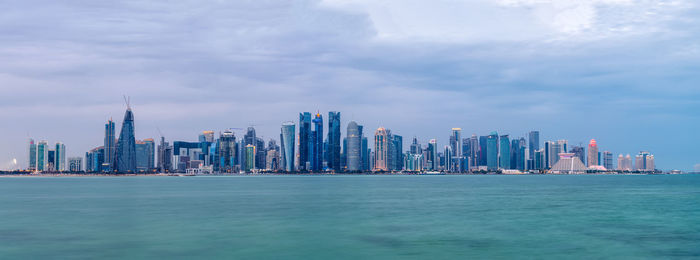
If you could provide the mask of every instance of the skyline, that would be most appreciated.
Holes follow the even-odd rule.
[[[700,38],[697,2],[685,1],[527,1],[523,0],[446,2],[347,1],[215,2],[194,1],[163,4],[154,2],[58,3],[47,1],[19,1],[0,11],[6,22],[0,23],[0,79],[0,120],[7,122],[0,127],[0,169],[16,158],[19,165],[26,165],[27,138],[66,143],[66,158],[80,155],[102,141],[103,123],[111,117],[120,118],[124,110],[120,95],[131,95],[137,119],[136,138],[158,138],[158,127],[169,140],[192,140],[203,130],[220,130],[255,125],[262,137],[278,139],[280,123],[296,119],[297,111],[343,111],[342,132],[352,118],[370,130],[382,126],[404,135],[404,147],[414,135],[425,145],[429,139],[437,139],[440,147],[447,144],[451,127],[461,127],[464,136],[495,131],[519,137],[534,129],[542,130],[542,140],[566,139],[577,145],[595,139],[615,155],[648,150],[654,153],[659,168],[691,171],[700,161],[698,131],[700,127],[700,74]],[[423,17],[420,24],[410,17]]]

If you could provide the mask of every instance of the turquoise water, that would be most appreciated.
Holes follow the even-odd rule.
[[[700,258],[700,175],[675,176],[272,176],[250,177],[140,177],[0,178],[0,259],[208,259],[215,258],[258,259],[440,259],[467,258],[654,258]]]

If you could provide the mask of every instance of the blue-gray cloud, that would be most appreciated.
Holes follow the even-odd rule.
[[[573,144],[597,138],[602,148],[617,154],[649,150],[655,153],[659,167],[690,170],[697,161],[700,100],[699,76],[700,40],[698,7],[689,1],[624,1],[620,0],[576,1],[431,1],[358,1],[327,0],[323,1],[61,1],[6,1],[0,15],[0,120],[12,123],[0,125],[0,163],[18,158],[22,165],[26,160],[26,137],[66,142],[69,156],[78,155],[101,143],[103,122],[111,116],[120,121],[123,111],[122,94],[133,96],[138,138],[156,137],[158,126],[169,139],[192,140],[200,130],[258,125],[258,132],[268,137],[278,136],[280,122],[296,119],[298,111],[342,110],[344,122],[354,119],[372,129],[382,125],[406,136],[417,136],[425,142],[434,137],[444,144],[451,127],[462,127],[466,133],[483,134],[493,130],[519,136],[531,129],[541,129],[546,139],[569,139]]]

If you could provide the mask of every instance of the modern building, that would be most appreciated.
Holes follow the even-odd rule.
[[[166,142],[164,137],[161,137],[161,139],[160,143],[158,147],[158,170],[163,173],[171,171],[173,167],[172,164],[173,151],[173,147],[167,142]]]
[[[631,156],[632,155],[628,154],[625,156],[622,155],[624,154],[619,154],[618,159],[618,163],[617,170],[624,171],[629,171],[633,170],[633,168]]]
[[[135,144],[136,146],[136,158],[137,172],[147,172],[155,168],[154,162],[155,152],[155,144],[153,139],[149,138],[142,141],[138,139]]]
[[[246,172],[250,172],[254,170],[255,168],[256,162],[255,164],[256,156],[256,148],[253,144],[249,144],[245,146],[245,150],[246,156],[245,155],[246,161],[244,171]]]
[[[64,171],[67,169],[66,166],[66,148],[64,144],[60,142],[57,142],[55,146],[54,165],[54,169],[57,171]]]
[[[585,166],[586,162],[586,155],[585,148],[582,146],[572,146],[570,150],[570,152],[574,154],[580,161],[584,163]]]
[[[549,172],[556,174],[581,174],[586,173],[587,167],[572,153],[559,153],[560,158],[552,167]]]
[[[346,151],[347,165],[347,171],[358,171],[363,170],[362,153],[362,136],[361,127],[355,121],[351,121],[347,127],[347,147]]]
[[[105,125],[105,133],[104,142],[105,156],[104,161],[106,168],[104,171],[112,171],[114,167],[113,166],[115,162],[116,150],[115,127],[114,121],[110,118],[108,122]]]
[[[588,146],[588,167],[600,165],[598,154],[598,148],[597,143],[595,139],[591,139]]]
[[[603,165],[606,169],[610,170],[614,169],[613,166],[613,156],[612,152],[606,151],[605,151],[602,153]]]
[[[501,135],[499,139],[500,143],[499,144],[499,168],[502,169],[511,169],[511,151],[510,147],[511,145],[509,135]]]
[[[540,149],[540,132],[538,131],[530,131],[528,134],[528,144],[529,154],[530,158],[534,158],[534,152]]]
[[[127,106],[121,130],[120,136],[117,142],[116,151],[116,157],[115,161],[116,171],[122,173],[128,173],[137,171],[136,141],[135,136],[134,116],[130,106]]]
[[[463,156],[462,149],[461,134],[462,128],[452,128],[452,132],[450,138],[450,145],[452,154],[452,158],[449,159],[452,160],[450,166],[452,167],[447,169],[448,171],[453,172],[461,172],[463,168],[462,167],[462,154]]]
[[[561,157],[558,155],[561,153],[568,153],[568,140],[559,140],[555,142],[553,141],[549,141],[545,142],[545,162],[546,168],[551,168]]]
[[[40,141],[37,146],[37,154],[36,159],[37,157],[37,171],[41,172],[46,171],[48,170],[49,158],[48,159],[49,153],[48,154],[49,150],[48,142],[46,141]]]
[[[438,153],[437,149],[437,143],[436,139],[431,139],[428,144],[427,151],[427,156],[426,160],[428,169],[433,171],[438,170],[439,162],[439,160],[437,154]]]
[[[479,136],[479,145],[478,162],[477,166],[487,166],[488,164],[488,153],[487,148],[488,144],[488,136]]]
[[[200,133],[198,140],[200,141],[198,142],[203,142],[214,143],[215,133],[214,131],[206,130],[208,131],[203,131],[201,135]]]
[[[85,158],[85,165],[86,163],[85,170],[87,172],[96,172],[109,171],[109,169],[103,169],[104,157],[104,146],[100,146],[93,149],[87,152]]]
[[[391,145],[391,134],[390,130],[381,127],[376,130],[375,135],[375,141],[374,164],[374,171],[390,171],[391,159],[390,147]]]
[[[373,165],[374,160],[372,159],[374,158],[373,153],[369,146],[368,138],[363,136],[362,139],[361,153],[362,155],[362,170],[364,171],[368,171],[372,170],[374,166]],[[360,124],[360,132],[363,133],[363,128]]]
[[[647,151],[640,151],[638,155],[636,155],[635,160],[635,169],[639,171],[655,171],[655,167],[654,156]]]
[[[470,139],[470,150],[471,148],[470,155],[470,163],[469,163],[471,170],[477,169],[479,165],[480,146],[479,141],[479,137],[474,134],[473,134]]]
[[[494,131],[489,135],[488,134],[486,142],[487,158],[487,169],[491,171],[497,170],[499,165],[498,161],[499,161],[498,137],[498,132]]]
[[[313,126],[312,137],[312,149],[310,161],[311,167],[311,172],[319,172],[323,170],[324,155],[323,126],[323,119],[321,114],[317,113],[312,121]]]
[[[28,166],[28,170],[32,171],[36,171],[38,169],[37,166],[37,145],[34,141],[33,139],[29,139],[29,145]]]
[[[312,137],[311,122],[312,120],[310,112],[304,112],[300,113],[299,126],[299,157],[298,161],[300,170],[310,170],[311,166],[311,156],[313,148],[312,142],[314,142]]]
[[[390,148],[389,150],[391,154],[391,159],[390,170],[399,171],[403,169],[403,160],[404,162],[403,153],[403,147],[402,149],[403,141],[402,136],[393,134],[389,136],[390,138]]]
[[[446,171],[450,171],[448,170],[453,168],[452,162],[453,164],[452,155],[452,147],[448,145],[447,144],[444,148],[443,157],[445,158],[441,160],[443,163],[443,170]]]
[[[285,171],[290,172],[295,171],[294,163],[295,159],[295,131],[296,125],[292,122],[286,122],[282,124],[281,129],[280,141],[281,149],[281,163],[280,161],[281,166]]]
[[[69,157],[68,160],[68,170],[71,172],[81,172],[82,170],[82,161],[83,161],[81,157]]]
[[[328,168],[338,171],[342,171],[340,154],[341,152],[341,116],[340,112],[329,111],[328,126]]]

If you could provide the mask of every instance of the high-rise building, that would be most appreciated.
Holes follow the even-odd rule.
[[[255,145],[256,147],[256,169],[266,169],[267,163],[266,158],[267,160],[267,150],[265,146],[265,143],[263,139],[257,136]]]
[[[602,154],[603,160],[603,165],[606,169],[610,170],[614,169],[613,166],[613,155],[612,153],[608,151],[604,151]]]
[[[113,171],[114,167],[116,152],[115,126],[114,120],[110,119],[105,125],[105,133],[104,142],[105,156],[104,161],[106,167],[105,171]]]
[[[598,158],[598,148],[597,143],[595,139],[591,139],[589,144],[588,147],[588,163],[587,165],[588,167],[600,165]]]
[[[462,128],[452,128],[452,133],[450,137],[450,144],[452,155],[452,163],[450,164],[451,168],[447,169],[448,171],[455,172],[460,172],[462,169],[462,151],[461,132]]]
[[[374,156],[373,156],[370,148],[369,147],[368,138],[363,136],[362,139],[361,151],[362,157],[362,170],[365,171],[369,171],[374,168],[373,167],[373,161]],[[360,126],[360,132],[363,133],[362,129],[364,127]]]
[[[409,154],[422,154],[422,148],[416,137],[415,136],[412,140],[412,142],[409,149]]]
[[[586,158],[585,148],[582,146],[572,146],[570,150],[570,152],[574,154],[575,157],[579,158],[579,159],[585,166],[586,162],[585,156]]]
[[[119,139],[118,140],[116,150],[116,171],[121,173],[136,172],[136,144],[134,126],[134,116],[130,107],[128,105],[124,118]]]
[[[333,170],[338,171],[342,170],[340,157],[341,147],[341,123],[340,119],[341,115],[340,112],[329,111],[328,126],[328,167]]]
[[[390,152],[391,141],[390,138],[391,135],[390,130],[381,127],[376,130],[375,135],[375,141],[374,164],[374,171],[390,171],[390,157],[392,156]]]
[[[638,155],[636,155],[635,162],[635,169],[639,171],[654,171],[655,169],[654,156],[647,151],[640,151]]]
[[[54,165],[54,169],[57,171],[65,171],[66,169],[66,159],[65,155],[66,151],[66,148],[64,144],[60,142],[57,142],[55,148]]]
[[[149,138],[142,141],[138,139],[135,144],[136,146],[136,150],[137,172],[146,172],[151,170],[155,168],[154,165],[154,152],[155,148],[153,139]]]
[[[313,148],[312,144],[314,141],[312,137],[311,122],[312,120],[310,112],[305,112],[300,114],[299,125],[299,157],[298,161],[300,170],[310,170],[311,166],[311,156]]]
[[[199,139],[198,137],[200,143],[203,142],[214,143],[214,139],[215,133],[214,131],[209,131],[209,130],[207,131],[203,131],[202,134],[199,135]]]
[[[486,144],[487,144],[486,151],[487,149],[487,166],[488,170],[493,171],[498,169],[499,163],[498,164],[499,159],[498,138],[498,133],[494,130],[491,134],[487,136]]]
[[[82,170],[82,158],[80,157],[72,157],[68,158],[68,168],[70,172],[81,172]]]
[[[452,156],[452,147],[448,145],[444,147],[444,160],[441,160],[444,162],[443,169],[446,171],[448,171],[453,168],[452,163],[453,163]]]
[[[246,155],[245,158],[246,160],[245,167],[243,168],[245,172],[250,172],[255,169],[256,152],[256,148],[253,144],[249,144],[245,146],[245,151]]]
[[[266,167],[265,169],[272,171],[276,171],[280,169],[280,148],[276,143],[275,139],[270,139],[268,142],[268,147],[266,151]]]
[[[164,137],[161,137],[161,139],[160,143],[158,147],[158,170],[163,173],[168,172],[172,170],[172,165],[173,149],[168,142],[166,142]]]
[[[553,141],[549,141],[545,142],[545,167],[550,168],[557,163],[560,158],[559,153],[567,153],[568,149],[567,144],[568,146],[568,140],[559,140],[555,142]]]
[[[237,172],[236,166],[238,161],[238,144],[235,135],[231,130],[227,130],[219,134],[219,138],[216,143],[216,145],[214,157],[213,170],[217,172],[224,173],[228,173]]]
[[[488,136],[479,136],[479,143],[478,166],[486,166],[488,165],[488,161],[487,144]]]
[[[352,121],[348,124],[347,129],[347,167],[348,171],[359,171],[363,169],[362,164],[362,134],[358,125],[355,121]]]
[[[392,155],[390,158],[391,163],[390,164],[390,170],[394,170],[399,171],[403,169],[403,160],[404,162],[402,145],[403,143],[402,136],[393,134],[389,136],[391,141],[390,144],[390,151]]]
[[[104,146],[101,146],[86,152],[85,161],[86,166],[85,167],[85,172],[94,172],[109,171],[109,169],[103,169],[104,157]]]
[[[630,154],[627,154],[627,156],[623,156],[623,154],[619,154],[618,159],[618,164],[617,169],[621,171],[629,171],[633,170],[632,164],[632,160]]]
[[[48,163],[46,169],[46,171],[52,172],[56,171],[55,164],[56,157],[55,154],[56,151],[52,149],[49,149],[48,151],[48,155],[47,159]]]
[[[49,151],[48,142],[46,141],[40,141],[37,146],[37,171],[41,171],[40,172],[49,170],[48,169],[48,164],[49,160],[48,155],[48,149]]]
[[[436,139],[431,139],[428,144],[427,151],[427,158],[426,160],[428,169],[433,170],[438,170],[439,162],[437,154],[438,153],[437,149],[437,143]]]
[[[258,145],[257,141],[256,132],[254,127],[248,127],[245,134],[244,135],[242,140],[241,149],[243,149],[242,155],[242,159],[240,160],[242,169],[254,169],[256,165],[245,165],[249,162],[255,162],[255,160],[249,160],[246,146],[249,145],[256,146]],[[254,157],[258,154],[253,154]],[[257,153],[257,149],[256,152]]]
[[[528,146],[530,158],[534,158],[534,152],[540,149],[540,132],[538,131],[532,131],[528,133]]]
[[[312,132],[312,139],[311,166],[311,171],[318,172],[323,170],[324,154],[323,128],[323,119],[321,114],[317,113],[312,121],[314,128]]]
[[[469,162],[471,169],[469,170],[476,169],[477,169],[479,165],[480,146],[479,142],[479,138],[475,134],[471,136],[470,141],[470,149],[471,149],[470,153],[471,157],[470,160],[470,164]]]
[[[281,145],[281,165],[285,171],[290,172],[295,171],[294,163],[295,157],[295,124],[292,122],[286,122],[282,124],[281,131],[280,141]]]
[[[34,141],[33,139],[29,139],[29,146],[28,165],[28,170],[32,171],[36,171],[38,169],[37,166],[37,145]]]
[[[510,159],[511,153],[510,148],[511,144],[510,142],[509,135],[501,135],[499,139],[500,142],[499,147],[499,168],[504,169],[511,169],[511,157]]]

